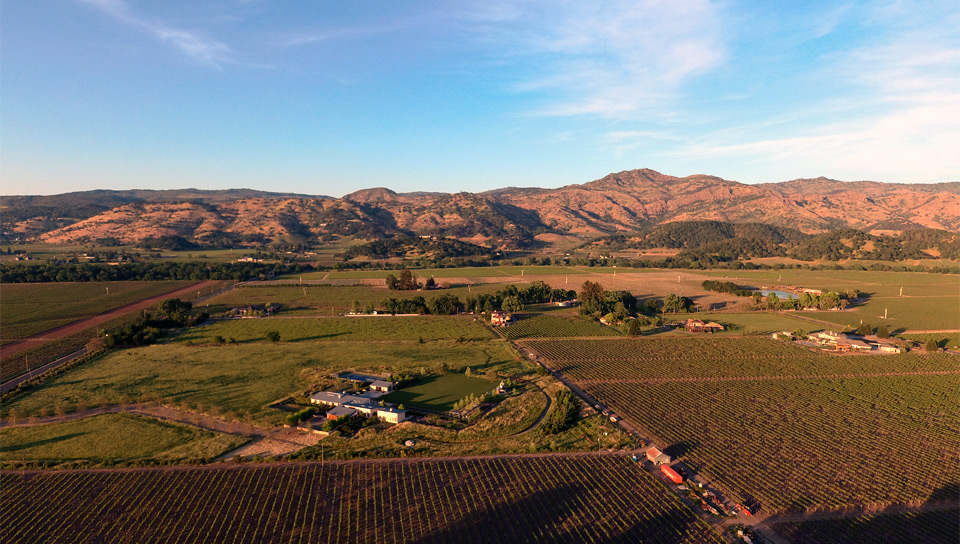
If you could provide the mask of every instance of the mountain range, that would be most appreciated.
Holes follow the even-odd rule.
[[[511,187],[479,193],[397,193],[385,188],[362,189],[340,198],[247,190],[91,191],[48,196],[8,196],[0,198],[3,239],[57,243],[87,243],[106,239],[125,244],[156,237],[181,237],[193,243],[217,245],[258,241],[309,242],[351,235],[372,239],[401,235],[448,236],[496,247],[524,247],[539,235],[566,235],[588,239],[623,232],[633,232],[663,223],[707,220],[734,223],[760,223],[814,234],[837,229],[855,229],[872,233],[887,233],[923,227],[957,232],[960,228],[960,182],[929,184],[900,184],[866,181],[848,182],[819,178],[750,185],[706,175],[673,177],[646,168],[610,174],[595,181],[552,189]]]

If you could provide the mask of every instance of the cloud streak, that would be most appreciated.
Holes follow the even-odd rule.
[[[645,1],[613,1],[597,4],[563,1],[546,3],[506,2],[492,3],[474,14],[474,31],[490,42],[500,45],[500,55],[528,65],[534,75],[516,82],[512,90],[523,93],[542,93],[550,97],[549,105],[535,113],[545,116],[590,116],[615,119],[629,119],[659,113],[692,78],[718,68],[727,60],[718,12],[708,0],[681,2],[649,0]]]
[[[201,63],[216,67],[220,67],[224,63],[233,62],[234,55],[232,49],[224,43],[195,32],[173,27],[135,15],[124,0],[78,0],[82,3],[93,7],[117,21],[140,30],[169,45],[188,57]]]

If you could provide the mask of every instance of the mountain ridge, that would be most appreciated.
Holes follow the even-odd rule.
[[[377,238],[401,235],[449,236],[506,247],[522,247],[539,234],[558,234],[592,238],[677,221],[719,221],[735,223],[760,223],[814,233],[843,228],[871,231],[892,231],[920,227],[960,231],[960,182],[911,184],[865,181],[845,182],[822,177],[749,185],[709,175],[670,176],[648,168],[611,173],[593,181],[554,188],[508,187],[475,193],[397,192],[385,187],[361,188],[340,198],[242,189],[215,191],[191,189],[175,190],[88,191],[41,197],[19,196],[1,197],[4,238],[59,243],[91,242],[108,236],[128,244],[150,236],[179,236],[202,244],[254,238],[281,241],[327,240],[346,235]]]

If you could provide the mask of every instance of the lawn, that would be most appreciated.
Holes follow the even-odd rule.
[[[217,336],[228,340],[232,338],[241,343],[265,342],[267,331],[278,331],[282,342],[287,342],[383,340],[428,341],[451,339],[479,340],[492,338],[490,331],[471,316],[389,316],[366,316],[335,318],[266,318],[217,321],[211,325],[191,329],[176,337],[173,342],[214,343]]]
[[[481,378],[469,377],[462,373],[450,373],[439,376],[431,376],[420,379],[413,385],[387,395],[383,399],[388,402],[420,407],[432,410],[445,411],[453,409],[455,403],[461,399],[471,395],[479,396],[494,389],[497,384]]]
[[[245,438],[127,413],[97,415],[73,421],[32,426],[7,428],[0,430],[0,455],[4,462],[24,460],[44,460],[65,461],[85,459],[95,461],[145,459],[212,459],[245,443]]]
[[[166,399],[176,403],[200,404],[224,414],[232,411],[234,418],[249,415],[259,420],[272,423],[281,422],[284,414],[268,406],[291,395],[311,393],[334,384],[328,374],[345,369],[377,373],[401,370],[418,371],[422,368],[433,370],[441,363],[453,371],[461,371],[468,366],[478,373],[496,370],[511,373],[518,371],[522,364],[516,352],[503,341],[457,343],[450,341],[420,343],[412,342],[351,342],[268,344],[260,343],[199,347],[176,344],[158,345],[115,351],[46,382],[2,405],[4,415],[14,408],[23,417],[48,411],[60,403],[68,410],[81,400],[88,406],[134,400],[141,397]]]

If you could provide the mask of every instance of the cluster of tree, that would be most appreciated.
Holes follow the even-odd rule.
[[[144,312],[133,322],[120,329],[108,331],[102,340],[103,347],[110,348],[137,346],[153,344],[162,337],[164,329],[192,326],[205,321],[210,317],[206,311],[191,313],[192,303],[173,298],[161,301],[158,305],[156,314]]]
[[[690,298],[674,294],[669,294],[664,298],[662,311],[666,313],[685,313],[691,310],[693,306],[693,302]]]
[[[364,244],[350,247],[342,256],[345,261],[361,256],[378,259],[399,258],[407,257],[412,254],[429,255],[434,259],[473,256],[482,256],[493,257],[493,249],[454,239],[413,236],[399,236],[393,238],[374,241]]]
[[[331,432],[341,426],[349,422],[352,416],[348,415],[343,415],[331,420],[332,419],[327,419],[322,426],[322,430],[326,432]]]
[[[550,412],[541,424],[540,431],[544,434],[557,434],[571,427],[578,419],[581,407],[581,402],[569,389],[561,389],[555,397],[553,407]]]
[[[97,264],[47,264],[27,265],[17,263],[0,267],[0,282],[5,283],[80,282],[105,281],[208,280],[209,279],[246,281],[258,278],[266,278],[274,275],[299,273],[313,270],[313,266],[296,264],[229,263],[178,262],[138,262],[112,266]]]
[[[760,308],[772,310],[793,310],[812,309],[829,310],[838,309],[842,310],[848,307],[852,301],[859,298],[860,292],[854,288],[843,293],[829,292],[819,295],[808,293],[801,294],[799,298],[791,298],[781,299],[776,293],[770,292],[765,298],[758,292],[753,293],[754,303]]]
[[[389,298],[382,303],[382,308],[385,312],[393,314],[418,314],[447,315],[456,314],[464,311],[464,305],[456,295],[445,294],[432,298],[428,301],[421,296],[409,298]]]
[[[287,423],[291,425],[296,425],[303,421],[313,417],[317,412],[316,408],[312,407],[308,407],[288,415],[286,418]]]
[[[454,410],[459,411],[468,411],[482,403],[492,401],[491,395],[487,394],[478,395],[474,394],[471,394],[459,400],[453,406]]]
[[[579,312],[581,316],[590,316],[596,318],[612,313],[618,322],[637,311],[637,299],[627,291],[606,291],[600,283],[585,281],[582,285],[578,297],[580,304]]]
[[[704,280],[701,285],[703,289],[716,292],[746,297],[753,295],[753,290],[740,288],[737,284],[730,282],[723,282],[712,280]]]
[[[869,324],[863,323],[857,328],[856,333],[861,336],[866,336],[874,334],[881,339],[885,339],[890,338],[891,335],[887,326],[883,324],[875,329]]]
[[[559,289],[553,289],[545,283],[539,280],[534,282],[525,288],[519,288],[515,285],[509,285],[491,294],[484,294],[468,297],[466,301],[465,310],[476,314],[487,313],[496,310],[502,310],[512,312],[522,311],[525,305],[570,300],[576,298],[576,292]]]
[[[409,269],[405,268],[401,272],[399,279],[392,274],[388,275],[386,278],[386,286],[391,290],[419,290],[423,285],[419,283],[416,278]]]

